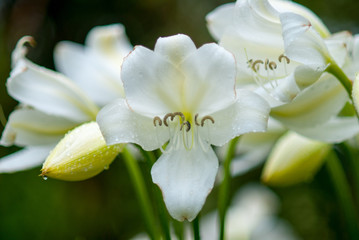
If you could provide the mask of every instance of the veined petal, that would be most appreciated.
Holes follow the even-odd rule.
[[[93,54],[89,53],[88,49],[81,45],[75,43],[64,41],[57,44],[54,54],[56,68],[78,84],[83,91],[87,93],[90,98],[99,106],[103,106],[119,97],[124,96],[122,82],[120,76],[119,72],[116,77],[113,77],[112,73],[108,72],[106,68],[101,68],[97,63],[98,61]],[[120,65],[116,67],[120,69]]]
[[[21,146],[47,145],[52,143],[55,144],[71,129],[78,125],[79,123],[66,118],[46,114],[40,111],[33,109],[27,109],[25,108],[16,110],[11,113],[0,142],[2,145],[7,146],[14,144]]]
[[[55,145],[50,145],[48,146],[32,146],[6,156],[0,159],[0,173],[11,173],[19,171],[27,170],[32,168],[40,166],[45,160],[47,156],[51,150]]]
[[[270,112],[270,108],[267,102],[258,95],[252,92],[245,90],[237,90],[237,101],[233,104],[225,109],[211,114],[215,124],[210,123],[209,121],[205,123],[204,127],[200,128],[199,127],[201,136],[205,136],[209,143],[220,147],[233,138],[242,134],[252,132],[261,132],[266,130],[269,112]]]
[[[46,113],[73,119],[75,121],[84,122],[95,118],[98,110],[97,106],[72,82],[62,75],[47,69],[38,66],[25,59],[20,61],[12,71],[10,77],[7,82],[7,89],[10,95],[22,103],[26,104]]]
[[[155,128],[153,119],[140,115],[134,112],[129,108],[124,99],[119,99],[105,106],[99,113],[97,117],[97,122],[105,139],[107,144],[111,145],[119,143],[135,143],[140,145],[144,149],[150,151],[161,147],[165,142],[169,140],[169,133],[166,129],[158,127],[159,128]]]
[[[233,20],[233,16],[235,8],[235,3],[228,3],[220,6],[211,12],[206,16],[207,26],[211,34],[215,40],[219,41],[220,39],[227,30],[227,29],[231,24]]]
[[[315,126],[325,122],[340,111],[348,100],[347,94],[341,84],[333,77],[328,74],[324,74],[317,82],[300,93],[292,102],[272,109],[271,112],[271,116],[278,120],[286,126],[289,127],[304,127]]]
[[[293,127],[291,129],[304,136],[312,139],[324,142],[331,143],[339,143],[344,141],[353,137],[359,133],[359,128],[358,119],[355,117],[335,117],[324,123],[314,127],[301,128],[297,128]]]
[[[282,24],[283,32],[283,37],[286,55],[292,60],[308,65],[313,66],[313,68],[325,68],[330,61],[331,61],[331,57],[325,44],[322,38],[315,30],[312,25],[310,21],[303,17],[297,14],[291,13],[280,13],[280,19]]]
[[[181,148],[162,155],[153,166],[151,171],[153,182],[159,186],[162,191],[164,200],[167,208],[171,216],[177,220],[182,221],[186,220],[191,221],[195,218],[203,206],[206,198],[213,187],[218,168],[218,160],[213,150],[209,147],[206,153],[200,146],[189,151],[182,147]]]

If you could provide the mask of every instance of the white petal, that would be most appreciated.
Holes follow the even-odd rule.
[[[104,136],[106,143],[110,145],[120,143],[135,143],[141,145],[146,150],[150,151],[161,147],[169,138],[169,132],[164,126],[155,128],[153,119],[138,114],[129,109],[124,99],[119,99],[105,106],[99,113],[97,117],[97,121]]]
[[[299,15],[292,13],[283,13],[279,15],[282,24],[283,32],[283,36],[286,54],[290,59],[304,64],[313,66],[313,68],[324,68],[329,63],[330,59],[330,55],[324,41],[321,37],[315,30],[307,19]]]
[[[18,63],[11,73],[10,77],[7,82],[7,89],[10,95],[22,103],[32,106],[37,109],[44,112],[69,118],[81,122],[88,121],[95,118],[98,110],[96,105],[91,101],[87,97],[75,84],[62,75],[47,69],[38,66],[26,60],[25,60]]]
[[[216,44],[206,44],[201,47],[194,53],[184,60],[180,67],[186,78],[183,83],[183,95],[185,106],[190,113],[198,112],[202,114],[209,114],[224,108],[235,102],[235,77],[236,73],[235,64],[235,60],[232,54]]]
[[[233,20],[233,16],[235,8],[235,3],[229,3],[221,5],[211,12],[206,16],[207,26],[210,32],[214,39],[218,41],[223,35],[226,31],[226,28],[231,24]]]
[[[237,101],[226,109],[211,114],[211,116],[215,122],[213,125],[210,121],[204,123],[204,127],[199,127],[201,136],[208,140],[209,143],[214,145],[221,146],[233,138],[242,134],[252,132],[258,132],[265,131],[267,126],[268,116],[270,108],[267,102],[258,95],[252,92],[244,90],[239,90],[237,93]]]
[[[84,92],[86,92],[97,105],[102,106],[124,95],[120,75],[118,72],[117,77],[113,77],[111,73],[108,72],[106,68],[101,68],[97,63],[98,61],[86,48],[79,44],[64,41],[66,42],[61,42],[56,46],[54,54],[55,60],[56,68],[78,84]],[[116,67],[120,69],[120,65]]]
[[[333,77],[328,74],[324,74],[317,82],[300,93],[292,102],[272,109],[271,114],[273,117],[288,127],[304,127],[315,126],[324,122],[339,112],[348,100],[347,94],[341,84]]]
[[[293,128],[291,129],[306,137],[320,141],[330,143],[339,143],[351,138],[359,133],[359,129],[358,120],[356,117],[339,117],[330,119],[328,122],[314,127],[302,128]]]
[[[157,40],[154,51],[159,54],[163,56],[166,60],[170,62],[174,65],[177,66],[188,56],[196,51],[196,47],[192,40],[187,36],[182,34],[177,34],[179,35],[168,37],[161,37]]]
[[[0,142],[2,145],[7,146],[14,144],[16,145],[23,146],[46,145],[51,143],[55,144],[71,129],[80,124],[65,118],[46,114],[37,110],[31,109],[18,109],[11,113]]]
[[[35,147],[33,146],[19,151],[4,157],[0,159],[0,173],[11,173],[19,171],[27,170],[36,167],[41,166],[47,156],[51,150],[55,146],[52,145],[48,146],[41,146]]]
[[[325,43],[327,47],[329,52],[333,59],[338,65],[338,66],[342,67],[348,59],[349,55],[348,51],[348,47],[353,39],[353,38],[352,34],[347,31],[343,31],[332,35],[332,36],[327,39],[325,39]]]
[[[164,153],[153,166],[151,171],[153,182],[157,184],[162,190],[164,200],[170,215],[178,221],[182,221],[186,220],[191,221],[195,218],[203,206],[207,196],[213,187],[218,168],[218,159],[210,147],[206,153],[200,147],[187,151],[183,146],[179,149],[168,153]]]

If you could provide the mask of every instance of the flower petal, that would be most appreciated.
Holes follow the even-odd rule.
[[[312,66],[314,68],[322,68],[324,69],[331,60],[331,57],[325,44],[322,38],[315,30],[312,25],[310,21],[303,17],[297,14],[286,12],[288,13],[280,13],[280,19],[282,24],[283,32],[283,37],[286,55],[292,60],[308,65]]]
[[[65,118],[46,114],[40,111],[33,109],[17,109],[11,113],[0,142],[2,145],[7,146],[14,144],[22,146],[46,145],[51,143],[55,144],[71,129],[80,124]]]
[[[215,154],[210,147],[207,152],[203,151],[201,147],[194,148],[188,151],[183,146],[181,148],[162,155],[153,166],[151,171],[153,182],[161,188],[166,206],[171,216],[177,220],[182,221],[186,220],[191,221],[195,218],[203,206],[207,196],[213,187],[218,168],[218,160]]]
[[[98,110],[97,106],[72,82],[62,75],[47,69],[38,66],[26,60],[18,62],[12,71],[10,77],[7,82],[7,89],[10,95],[22,103],[26,104],[46,113],[66,117],[81,122],[88,121],[95,118]]]
[[[314,127],[303,128],[298,128],[292,127],[292,131],[293,130],[302,135],[309,138],[320,141],[330,143],[339,143],[344,141],[353,137],[359,133],[359,129],[358,120],[356,117],[337,117],[331,119],[327,122]]]
[[[245,90],[237,90],[237,101],[233,104],[225,109],[211,114],[211,116],[215,122],[213,124],[205,122],[204,127],[199,127],[201,136],[205,136],[210,144],[221,146],[233,138],[242,134],[252,132],[258,132],[265,131],[267,126],[268,116],[270,109],[268,103],[255,93]]]
[[[102,106],[124,95],[122,83],[119,72],[115,78],[108,72],[106,68],[102,68],[98,66],[97,61],[94,57],[94,55],[89,53],[86,48],[79,44],[64,41],[57,44],[54,54],[56,67],[58,69],[81,87],[82,90],[88,94],[94,102],[100,106]]]
[[[341,84],[333,77],[328,74],[324,74],[317,82],[300,93],[292,102],[272,109],[271,116],[278,120],[286,126],[289,127],[303,127],[316,126],[326,121],[339,112],[348,100],[347,94]]]
[[[41,166],[47,156],[51,150],[55,145],[50,145],[48,146],[35,146],[29,147],[14,153],[6,156],[0,159],[0,173],[11,173],[19,171],[27,170],[36,167]]]
[[[160,127],[155,127],[153,119],[140,115],[134,112],[129,108],[124,99],[119,99],[105,106],[99,113],[97,117],[97,121],[103,134],[107,144],[111,145],[119,143],[135,143],[141,145],[146,150],[150,151],[161,147],[165,142],[169,140],[169,134],[168,130]]]
[[[226,28],[231,24],[233,20],[233,16],[235,8],[235,3],[229,3],[221,5],[211,12],[206,16],[207,26],[211,34],[216,41],[220,40],[220,39],[225,33],[227,29]]]

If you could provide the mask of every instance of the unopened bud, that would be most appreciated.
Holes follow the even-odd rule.
[[[90,122],[82,125],[69,132],[65,136],[52,151],[46,160],[43,165],[41,176],[47,179],[47,177],[70,181],[78,181],[90,178],[98,174],[109,166],[121,150],[123,145],[115,145],[107,146],[99,128],[96,122]]]
[[[287,186],[311,180],[324,161],[327,155],[331,149],[331,145],[329,144],[303,137],[293,132],[289,132],[278,140],[277,144],[274,147],[264,167],[262,175],[262,181],[268,185],[281,186]]]

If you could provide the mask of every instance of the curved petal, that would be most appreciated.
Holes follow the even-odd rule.
[[[0,143],[5,146],[9,146],[15,144],[19,146],[23,146],[46,145],[51,143],[55,144],[71,129],[80,124],[65,118],[46,114],[40,111],[33,109],[19,109],[14,111],[10,114],[9,119],[6,126],[1,139]]]
[[[11,173],[19,171],[27,170],[32,168],[40,166],[45,160],[47,156],[50,152],[54,145],[48,146],[42,146],[34,147],[36,146],[29,147],[14,153],[6,156],[0,159],[0,173]]]
[[[252,132],[258,132],[265,131],[267,126],[268,117],[270,110],[269,104],[258,95],[252,92],[244,90],[237,90],[237,101],[226,109],[210,114],[214,121],[214,124],[209,123],[199,128],[201,132],[201,136],[205,136],[210,144],[221,146],[233,138],[242,134]]]
[[[89,53],[86,48],[79,44],[65,41],[57,44],[54,54],[55,63],[57,69],[79,85],[83,91],[87,93],[90,97],[97,105],[102,106],[124,95],[122,83],[119,72],[114,79],[106,68],[100,68],[96,63],[97,61],[92,54]]]
[[[355,117],[337,117],[331,119],[327,122],[323,124],[313,127],[302,128],[298,128],[292,127],[292,131],[293,130],[302,135],[309,138],[324,142],[331,143],[339,143],[344,141],[353,137],[359,133],[359,128],[358,119]]]
[[[289,128],[293,127],[297,128],[302,127],[316,126],[325,122],[340,111],[348,100],[347,94],[341,84],[333,77],[328,74],[324,74],[317,82],[300,93],[292,102],[272,109],[271,112],[271,116],[278,120],[283,124]]]
[[[312,25],[310,21],[303,17],[297,14],[291,13],[280,13],[280,20],[282,24],[283,32],[283,37],[286,55],[292,60],[308,65],[313,66],[313,68],[325,68],[331,60],[331,58],[323,39],[321,37],[315,30]]]
[[[171,216],[177,220],[182,221],[186,220],[191,221],[195,218],[203,206],[207,196],[213,187],[218,168],[218,158],[210,147],[207,152],[203,151],[202,148],[198,147],[188,151],[183,146],[179,149],[168,153],[164,153],[153,166],[151,172],[153,182],[161,188],[166,206]]]
[[[206,16],[207,26],[212,36],[215,40],[219,41],[220,39],[226,31],[228,27],[229,27],[233,20],[233,16],[235,8],[235,3],[228,3],[220,6],[211,12]]]
[[[351,33],[347,31],[343,31],[343,32],[336,33],[329,37],[329,38],[325,39],[325,43],[327,47],[330,54],[335,62],[341,67],[345,64],[349,57],[348,48],[351,44],[351,42],[353,39],[353,37]]]
[[[10,77],[7,82],[7,89],[10,95],[22,103],[32,106],[37,109],[46,113],[70,118],[76,121],[83,122],[88,121],[95,118],[98,110],[97,106],[72,82],[62,75],[47,69],[38,66],[26,60],[23,60],[18,63],[11,73]]]
[[[144,149],[150,151],[161,147],[166,142],[169,140],[169,133],[166,128],[156,127],[155,128],[153,119],[140,115],[132,111],[127,105],[124,99],[119,99],[105,106],[99,113],[97,117],[97,122],[103,135],[108,145],[111,145],[119,143],[135,143],[140,145]]]

